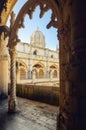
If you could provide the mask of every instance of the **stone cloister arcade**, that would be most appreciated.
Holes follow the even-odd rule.
[[[21,10],[17,18],[15,19],[13,12],[12,14],[11,25],[9,30],[6,26],[6,22],[8,17],[11,12],[14,5],[16,4],[17,0],[1,0],[0,3],[0,43],[3,38],[3,43],[6,36],[9,36],[9,42],[8,44],[10,57],[11,59],[11,91],[10,95],[9,106],[8,108],[10,112],[12,111],[16,111],[17,107],[16,98],[16,93],[15,95],[16,89],[16,81],[15,83],[16,78],[15,73],[16,69],[15,64],[16,52],[15,47],[17,43],[19,40],[17,36],[18,31],[22,26],[23,28],[23,21],[26,14],[28,14],[31,19],[32,15],[35,10],[36,6],[39,5],[41,10],[40,15],[41,18],[45,12],[50,9],[52,9],[52,14],[50,23],[47,26],[48,28],[52,26],[56,28],[58,28],[58,36],[60,44],[60,96],[60,111],[57,126],[57,130],[81,130],[81,129],[85,130],[86,128],[86,75],[86,57],[85,59],[86,51],[86,1],[84,0],[80,1],[80,0],[34,0],[28,0]],[[4,31],[4,33],[5,37],[2,36]],[[0,62],[3,62],[1,57],[0,56],[1,61]],[[3,58],[6,59],[6,57]]]
[[[28,71],[28,67],[22,62],[18,61],[18,65],[19,63],[18,68],[16,68],[18,72],[17,71],[18,75],[17,73],[18,77],[18,79],[22,80],[25,79],[39,79],[43,78],[41,79],[46,78],[58,78],[59,74],[58,68],[55,66],[54,65],[50,66],[49,70],[50,69],[51,70],[47,71],[47,72],[46,74],[45,67],[46,66],[42,66],[41,63],[36,64],[32,66],[31,75],[29,75]]]

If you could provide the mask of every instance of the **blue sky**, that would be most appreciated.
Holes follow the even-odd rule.
[[[30,43],[30,37],[32,34],[37,28],[38,26],[39,28],[39,30],[42,31],[45,36],[46,46],[46,47],[51,49],[54,50],[56,49],[56,46],[59,46],[59,42],[57,38],[57,29],[56,29],[52,27],[49,29],[46,28],[46,26],[50,21],[50,19],[52,12],[50,9],[46,14],[45,12],[45,16],[44,14],[43,18],[40,19],[39,17],[40,9],[38,5],[33,15],[33,17],[31,20],[27,14],[25,17],[24,22],[25,28],[21,28],[19,31],[18,35],[21,41],[24,42]],[[13,9],[16,14],[17,15],[23,5],[27,0],[18,0],[18,1]],[[10,18],[9,16],[7,23],[8,27],[10,24],[9,20]]]

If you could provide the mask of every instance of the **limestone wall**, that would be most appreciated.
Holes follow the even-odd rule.
[[[17,84],[17,96],[33,100],[44,102],[49,104],[58,106],[59,104],[59,89],[60,91],[59,87],[57,87],[49,86],[51,87],[47,86],[33,85],[29,85]],[[10,86],[9,84],[9,88],[10,90]]]

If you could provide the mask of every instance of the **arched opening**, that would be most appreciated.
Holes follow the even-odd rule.
[[[26,72],[24,68],[20,68],[20,80],[22,80],[26,79]]]
[[[85,102],[86,92],[85,94],[86,88],[86,78],[85,80],[86,66],[85,54],[86,50],[85,48],[86,32],[86,21],[84,13],[86,9],[85,4],[86,6],[86,1],[83,1],[81,6],[81,4],[80,1],[74,0],[76,1],[69,0],[71,1],[65,0],[42,0],[44,1],[36,0],[27,0],[31,2],[30,7],[28,12],[30,13],[34,9],[33,5],[35,4],[37,6],[40,2],[41,4],[41,10],[43,10],[41,14],[41,15],[47,10],[46,7],[49,8],[51,7],[54,13],[55,11],[57,15],[52,15],[52,19],[55,19],[50,22],[50,24],[54,25],[57,29],[58,26],[60,45],[60,82],[61,89],[60,98],[60,113],[59,120],[60,120],[58,124],[59,129],[63,130],[65,129],[70,130],[68,129],[75,130],[79,129],[81,130],[82,128],[85,129],[86,125],[85,120],[86,116],[85,111],[86,111]],[[7,0],[1,0],[0,3],[0,13],[1,15],[1,11],[5,13],[2,13],[1,18],[2,20],[1,25],[5,25],[6,20],[9,13],[13,6],[16,2],[18,0],[11,0],[13,1]],[[11,102],[11,106],[17,106],[13,103],[16,101],[12,101],[14,102]],[[60,24],[58,24],[58,22],[55,23],[56,20],[57,22],[57,16]],[[11,42],[10,44],[14,44],[16,42]],[[58,15],[58,12],[60,12],[60,15]],[[9,8],[6,8],[6,4],[7,6]],[[21,25],[21,20],[19,22]],[[12,35],[14,34],[16,33],[12,33]],[[15,29],[14,32],[16,32]],[[15,41],[17,39],[13,40]],[[83,9],[80,8],[82,7]]]
[[[43,68],[44,68],[42,64],[41,63],[39,64],[40,63],[36,64],[33,66],[33,71],[35,68],[36,72],[36,77],[37,79],[44,78],[44,73]]]
[[[39,78],[44,78],[44,71],[41,69],[39,69]]]
[[[12,28],[12,30],[10,38],[13,39],[14,39],[12,45],[13,43],[13,46],[17,45],[18,42],[15,42],[14,44],[14,41],[20,41],[18,39],[18,32],[20,28],[24,26],[24,19],[27,14],[28,14],[31,19],[33,13],[37,6],[36,4],[34,7],[34,4],[32,8],[31,6],[29,5],[33,3],[30,1],[28,2],[24,5],[24,8],[23,6],[17,17]],[[38,72],[37,74],[38,71],[32,71],[33,73],[33,79],[38,78],[43,78],[44,74],[43,70],[39,68],[41,68],[43,67],[39,64],[35,64],[32,69],[33,70],[33,68],[39,70],[39,74]],[[43,6],[44,10],[45,11],[41,10],[43,11],[40,10],[40,17],[42,17],[43,13],[44,13],[52,8],[47,8],[49,9],[46,8],[47,4],[46,5],[43,1],[43,3],[38,4],[40,8]],[[51,20],[51,21],[47,26],[47,27],[51,27],[52,26],[52,20],[53,22],[55,27],[55,22],[56,24],[57,20],[56,16],[54,16],[56,13],[55,11],[53,12],[52,10],[52,14],[51,16],[53,17]],[[51,57],[50,51],[48,54],[48,51],[50,50],[47,51],[48,55],[48,57],[52,58],[52,61],[54,58]],[[9,41],[8,45],[11,49],[11,45]],[[47,64],[46,67],[49,63],[49,58],[47,59],[48,63],[45,64]],[[38,45],[38,38],[36,41],[37,43],[36,44]],[[11,17],[12,18],[13,17],[14,15],[13,13]],[[41,50],[40,56],[43,52]],[[45,39],[43,37],[40,39]],[[44,43],[43,46],[44,47],[45,47]],[[46,54],[46,50],[45,48],[45,52]],[[55,13],[54,15],[53,14],[54,12]],[[12,22],[12,20],[11,18],[11,22]],[[42,47],[41,45],[40,48]],[[48,68],[49,70],[49,65]],[[49,80],[48,82],[50,82]],[[10,42],[10,39],[9,40]],[[35,53],[36,55],[36,52]],[[31,53],[30,54],[31,56]],[[46,69],[47,71],[47,68]],[[23,72],[24,74],[24,71]]]
[[[54,70],[53,73],[53,78],[57,78],[57,70]]]
[[[37,50],[35,50],[34,52],[33,50],[33,55],[37,55]]]
[[[13,37],[15,40],[19,40],[17,39],[18,38],[17,35],[14,32],[18,32],[18,29],[21,28],[23,26],[23,17],[24,15],[27,14],[27,12],[24,12],[25,14],[23,14],[23,16],[22,16],[22,20],[21,20],[21,15],[20,15],[20,20],[18,20],[17,18],[14,24],[13,28],[15,27],[15,29],[12,30],[13,31],[12,34],[14,34],[14,37],[11,35],[11,39]],[[45,8],[44,10],[44,12],[41,12],[40,17],[43,15],[42,13],[46,12],[47,10],[46,9],[47,4],[44,3],[44,4],[42,3],[43,4],[43,8]],[[54,17],[52,16],[53,17],[53,22],[55,27],[55,22],[57,22],[57,18],[55,16]],[[33,11],[32,8],[29,8],[29,11],[31,11],[31,14],[28,15],[31,17]],[[39,73],[41,76],[43,76],[43,71],[41,70],[39,71],[40,73]],[[49,23],[48,28],[49,26],[52,26],[52,22]],[[12,43],[14,47],[14,44],[16,45],[16,43],[14,43],[14,40],[13,43]],[[37,65],[33,67],[41,67]],[[8,45],[11,48],[11,46],[10,46],[10,41]],[[15,24],[16,23],[18,22],[18,24],[17,25]],[[21,71],[24,73],[24,70]],[[35,9],[35,7],[33,7]],[[15,30],[15,31],[13,31],[13,30]],[[21,10],[22,13],[22,10]],[[16,38],[15,38],[16,35]],[[41,5],[40,6],[41,7]],[[20,13],[20,14],[22,14]],[[16,28],[16,27],[18,27]],[[28,3],[28,2],[27,2]],[[28,5],[28,4],[27,4]],[[38,4],[39,5],[39,4]],[[37,5],[36,5],[37,6]],[[46,11],[45,10],[46,10]],[[23,74],[22,74],[23,75]]]

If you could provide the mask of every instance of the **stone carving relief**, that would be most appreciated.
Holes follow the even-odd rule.
[[[10,27],[9,36],[8,47],[10,48],[14,47],[15,44],[17,44],[17,42],[21,41],[19,40],[17,34],[15,32],[12,36],[11,38],[11,36],[13,28],[15,21],[15,14],[12,10],[10,22]],[[14,46],[13,44],[14,42]]]
[[[0,40],[0,57],[7,56],[8,54],[8,53],[6,45],[7,44],[5,39],[4,38],[4,31],[1,35]]]
[[[0,3],[0,23],[1,21],[1,13],[4,8],[6,12],[7,8],[7,0],[1,0]]]
[[[1,26],[0,29],[0,57],[1,57],[5,56],[3,57],[8,56],[7,44],[8,40],[9,30],[9,28],[5,26]]]
[[[52,9],[52,14],[50,23],[47,25],[47,28],[50,28],[52,26],[56,28],[58,27],[58,23],[59,19],[58,21],[57,18],[58,16],[58,20],[60,15],[59,5],[57,1],[55,5],[55,1],[49,0],[51,1],[42,0],[44,1],[36,0],[35,1],[33,0],[34,1],[30,0],[28,1],[26,3],[21,9],[15,21],[15,17],[14,19],[15,16],[13,12],[12,11],[11,18],[11,27],[12,25],[10,39],[8,45],[9,46],[11,47],[16,45],[18,41],[19,40],[17,35],[19,28],[23,28],[22,27],[24,28],[24,18],[26,14],[28,14],[30,18],[31,19],[32,19],[33,13],[38,5],[40,6],[40,11],[41,9],[40,14],[40,18],[42,18],[45,13],[50,9]],[[56,5],[56,9],[55,7]]]

